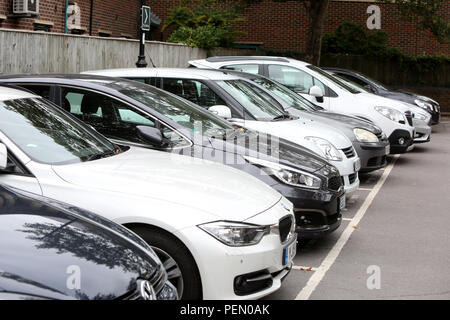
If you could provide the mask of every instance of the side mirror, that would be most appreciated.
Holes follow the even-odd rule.
[[[318,86],[312,86],[309,90],[309,95],[316,97],[316,99],[318,102],[322,102],[324,101],[323,97],[324,95],[322,89]]]
[[[0,170],[5,170],[7,167],[7,150],[6,146],[2,143],[0,143]]]
[[[158,129],[153,127],[142,125],[140,125],[135,127],[138,131],[138,136],[144,140],[148,141],[151,144],[155,146],[161,146],[163,143],[163,139],[161,131]]]
[[[232,117],[230,108],[224,105],[214,105],[207,109],[210,111],[210,112],[220,117],[225,119],[229,119]]]

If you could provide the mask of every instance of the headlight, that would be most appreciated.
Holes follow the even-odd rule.
[[[353,131],[357,140],[360,142],[379,142],[379,140],[377,136],[371,132],[364,129],[359,128],[355,128]]]
[[[406,124],[407,121],[405,115],[401,112],[395,109],[390,108],[388,107],[378,106],[374,108],[374,109],[381,114],[391,120],[397,122],[402,122]]]
[[[321,179],[309,173],[273,162],[268,161],[248,156],[243,156],[243,158],[249,162],[259,166],[263,170],[268,174],[276,176],[278,179],[287,184],[299,187],[313,189],[319,189],[321,186]]]
[[[327,158],[329,160],[338,161],[342,161],[342,158],[338,150],[328,141],[324,139],[317,137],[305,137],[305,140],[312,142],[322,151],[323,156]]]
[[[432,106],[431,104],[421,100],[417,99],[414,100],[414,101],[416,105],[426,110],[432,110]]]
[[[271,229],[270,226],[264,226],[248,224],[236,222],[218,221],[197,226],[221,242],[229,246],[237,247],[242,246],[246,246],[255,245],[260,242],[264,235],[269,234]]]

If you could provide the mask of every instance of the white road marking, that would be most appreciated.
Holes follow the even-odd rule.
[[[324,277],[326,273],[335,262],[341,251],[353,232],[358,229],[353,228],[358,225],[373,201],[392,170],[396,162],[400,155],[395,155],[392,162],[387,166],[380,179],[368,195],[363,204],[354,217],[343,232],[337,242],[311,277],[305,287],[303,287],[294,300],[308,300],[318,285]]]
[[[370,188],[359,188],[357,190],[367,191],[371,191],[374,189]]]
[[[354,219],[348,218],[342,218],[343,221],[351,221]]]

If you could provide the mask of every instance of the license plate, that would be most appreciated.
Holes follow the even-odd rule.
[[[388,145],[385,147],[386,155],[388,155],[390,154],[390,145]]]
[[[354,168],[354,172],[358,172],[359,171],[361,167],[361,163],[359,158],[355,160],[353,164]]]
[[[296,254],[297,245],[297,241],[294,240],[293,242],[283,249],[282,265],[285,266],[289,264],[295,256]]]
[[[338,200],[339,212],[343,210],[345,208],[346,204],[346,198],[345,193],[344,195],[338,198]]]

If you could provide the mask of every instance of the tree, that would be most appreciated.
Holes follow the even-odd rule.
[[[305,60],[315,65],[319,65],[320,61],[321,50],[321,46],[324,29],[324,24],[328,9],[329,0],[273,0],[277,2],[298,1],[303,3],[308,13],[309,26],[308,30],[308,34],[306,46],[306,55]]]
[[[229,47],[233,44],[237,31],[235,31],[233,24],[244,20],[241,16],[243,7],[241,1],[230,4],[220,0],[180,0],[179,6],[169,11],[163,29],[171,28],[172,30],[168,40],[172,42],[184,43],[191,46],[197,46],[206,49],[220,46],[225,47]]]
[[[439,15],[443,4],[449,0],[379,0],[386,3],[390,3],[396,6],[402,19],[410,22],[417,23],[420,29],[430,31],[434,36],[438,42],[443,43],[449,42],[450,38],[450,21],[445,20],[445,18]]]

